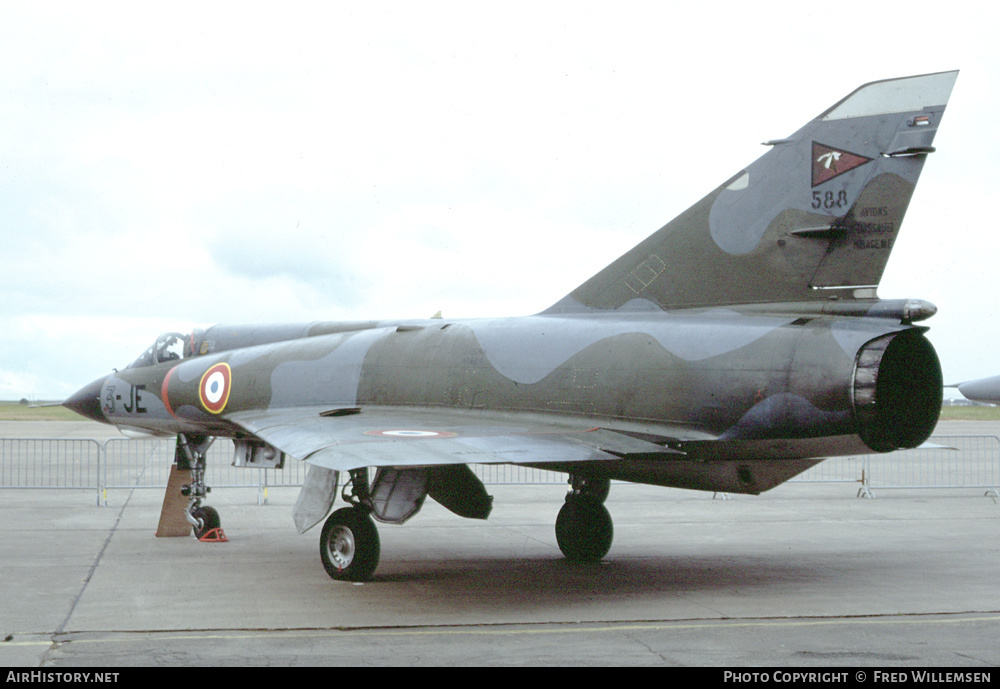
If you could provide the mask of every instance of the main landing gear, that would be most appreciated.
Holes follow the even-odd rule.
[[[373,517],[392,523],[402,523],[418,509],[424,495],[412,485],[400,480],[391,483],[392,491],[385,490],[389,484],[376,478],[374,489],[369,481],[367,468],[350,471],[350,479],[342,491],[342,497],[350,506],[336,510],[325,520],[320,539],[320,554],[325,570],[333,579],[358,582],[370,579],[379,563],[380,553],[380,539]],[[613,527],[610,515],[603,504],[609,493],[610,480],[573,475],[569,478],[572,487],[558,515],[555,526],[558,545],[566,558],[575,561],[598,561],[606,555],[612,543]],[[387,506],[390,494],[400,495],[409,491],[413,494],[399,502],[417,506],[411,511],[397,512]]]
[[[610,480],[590,478],[571,474],[570,481],[572,488],[558,514],[555,527],[557,543],[565,557],[572,561],[597,561],[604,557],[610,549],[613,538],[613,525],[611,517],[603,503],[609,494]]]
[[[200,540],[206,537],[224,540],[221,530],[221,520],[216,509],[201,503],[211,490],[205,483],[206,455],[209,448],[214,441],[214,437],[179,434],[177,438],[176,455],[178,466],[191,470],[191,483],[182,487],[181,493],[190,498],[184,517],[193,527],[195,537]]]
[[[353,581],[364,581],[371,577],[378,564],[380,556],[380,539],[375,525],[367,509],[359,506],[341,508],[330,515],[323,527],[320,544],[321,558],[328,574],[334,579]]]
[[[320,552],[323,565],[330,577],[338,580],[363,581],[370,579],[380,560],[380,537],[371,516],[372,508],[367,469],[350,471],[350,480],[344,487],[342,498],[352,506],[338,509],[328,517],[322,530],[320,542]]]

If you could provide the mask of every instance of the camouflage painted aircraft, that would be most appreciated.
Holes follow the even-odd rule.
[[[80,414],[121,428],[177,437],[177,456],[193,468],[187,516],[198,534],[220,522],[216,511],[203,505],[205,449],[214,437],[233,438],[239,466],[277,466],[286,455],[312,465],[293,514],[300,532],[320,522],[331,511],[340,482],[346,506],[331,513],[322,529],[320,556],[333,578],[363,581],[373,574],[381,553],[375,521],[401,524],[418,512],[427,495],[463,517],[487,518],[493,502],[469,463],[509,463],[567,472],[571,488],[556,520],[557,544],[568,559],[600,560],[611,547],[613,525],[604,503],[612,480],[712,491],[759,494],[831,456],[916,447],[935,427],[942,398],[942,377],[937,355],[918,324],[937,310],[924,300],[880,299],[876,290],[956,79],[955,71],[872,82],[858,88],[787,138],[767,142],[767,153],[546,310],[528,317],[467,320],[436,319],[213,327],[191,333],[162,335],[136,362],[83,388],[64,403]]]
[[[952,385],[946,387],[957,387],[964,397],[971,401],[980,402],[990,404],[1000,404],[1000,376],[995,376],[987,378],[978,379]]]

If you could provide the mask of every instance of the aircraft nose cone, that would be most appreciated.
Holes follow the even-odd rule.
[[[101,410],[100,396],[105,378],[101,378],[82,388],[64,401],[62,405],[80,415],[104,423],[108,423]]]

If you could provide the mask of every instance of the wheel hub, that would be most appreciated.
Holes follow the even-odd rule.
[[[350,529],[343,526],[338,526],[331,530],[327,544],[327,548],[330,560],[340,569],[345,569],[350,565],[354,558],[356,550],[354,536]]]

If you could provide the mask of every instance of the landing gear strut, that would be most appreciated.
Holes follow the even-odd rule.
[[[335,511],[326,521],[322,530],[320,542],[320,552],[323,565],[330,577],[337,580],[364,581],[370,579],[380,560],[380,539],[375,525],[370,515],[372,511],[367,469],[350,471],[351,477],[342,494],[343,499],[352,505]]]
[[[211,490],[205,483],[206,456],[209,448],[215,439],[209,436],[190,436],[178,433],[175,453],[178,466],[191,469],[191,483],[182,487],[182,494],[189,497],[189,502],[185,512],[185,518],[193,526],[195,538],[200,539],[221,526],[221,520],[218,513],[214,508],[200,504]]]
[[[570,481],[572,487],[557,517],[555,526],[557,542],[565,557],[573,561],[597,561],[604,557],[610,549],[613,538],[613,524],[610,514],[603,504],[609,493],[610,483],[609,479],[595,479],[571,474]]]

